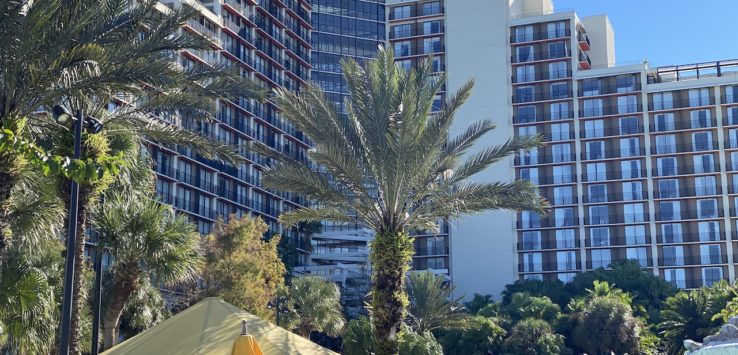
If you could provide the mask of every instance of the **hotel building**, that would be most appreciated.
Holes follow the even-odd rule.
[[[430,45],[448,73],[447,85],[451,93],[471,77],[476,80],[475,92],[457,115],[456,133],[477,119],[490,118],[499,126],[481,145],[496,145],[516,136],[541,135],[547,140],[544,148],[523,152],[498,164],[477,179],[507,181],[517,178],[530,180],[540,186],[540,192],[553,204],[549,216],[495,211],[454,221],[451,230],[449,264],[452,279],[461,296],[476,293],[499,295],[505,284],[521,279],[570,280],[579,272],[605,267],[619,260],[634,259],[650,271],[681,288],[695,288],[721,279],[736,280],[738,182],[738,131],[738,60],[654,68],[646,62],[616,65],[613,29],[606,15],[579,18],[574,11],[555,11],[551,0],[468,0],[462,1],[388,0],[390,39],[403,65],[411,65],[415,56],[426,57]],[[439,8],[442,34],[437,41],[429,40],[425,31],[425,8]]]

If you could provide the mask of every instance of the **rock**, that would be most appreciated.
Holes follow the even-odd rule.
[[[693,352],[699,350],[702,346],[702,344],[688,339],[689,340],[684,340],[683,343],[684,347],[687,349],[688,353]]]

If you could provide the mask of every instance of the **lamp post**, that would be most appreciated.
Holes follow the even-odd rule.
[[[102,261],[105,250],[100,245],[99,238],[98,240],[98,245],[96,249],[96,255],[94,268],[96,274],[94,290],[93,316],[92,333],[92,355],[98,355],[99,351],[99,333],[101,313],[101,293],[102,271]]]
[[[67,239],[65,272],[63,294],[63,301],[61,327],[61,333],[59,355],[69,355],[69,342],[70,338],[74,280],[75,272],[74,259],[75,261],[75,249],[77,233],[77,228],[79,189],[79,184],[75,181],[71,179],[71,187],[68,226],[69,232]],[[66,124],[71,120],[73,125],[74,137],[74,148],[73,159],[79,160],[81,156],[81,144],[83,125],[86,125],[88,132],[94,134],[99,132],[102,128],[102,123],[98,120],[92,117],[85,118],[81,109],[77,111],[76,116],[72,116],[71,112],[66,108],[59,105],[55,105],[52,110],[53,118],[60,124]]]

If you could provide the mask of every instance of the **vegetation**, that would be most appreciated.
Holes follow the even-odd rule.
[[[321,332],[329,336],[338,336],[342,333],[345,326],[345,320],[343,314],[343,309],[340,302],[340,290],[336,284],[316,276],[294,277],[289,285],[286,307],[287,312],[284,317],[286,326],[304,337],[309,338],[311,332]]]
[[[228,302],[256,315],[268,319],[274,319],[274,313],[268,307],[269,302],[276,296],[278,289],[284,287],[285,268],[278,254],[277,248],[281,237],[275,236],[267,241],[262,238],[269,228],[262,220],[245,217],[241,219],[231,216],[228,223],[219,221],[204,242],[205,265],[203,269],[204,296],[217,296]]]
[[[430,271],[409,273],[406,286],[409,302],[407,321],[413,330],[421,334],[426,332],[444,328],[465,328],[468,316],[460,302],[463,297],[451,298],[455,287],[448,285],[443,275],[437,275]]]

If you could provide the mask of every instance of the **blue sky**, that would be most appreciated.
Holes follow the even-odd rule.
[[[653,67],[675,64],[685,64],[738,58],[738,0],[553,0],[556,9],[574,9],[580,18],[591,15],[607,13],[615,31],[616,55],[617,62],[628,62],[641,60],[647,58]]]

